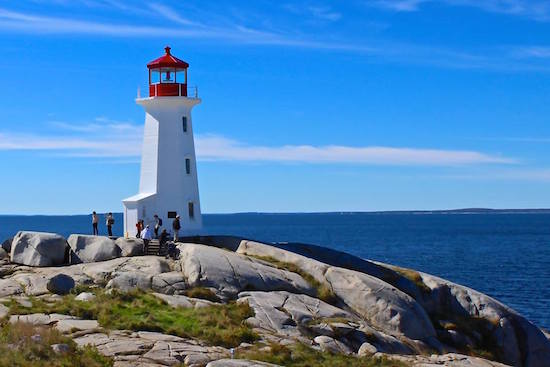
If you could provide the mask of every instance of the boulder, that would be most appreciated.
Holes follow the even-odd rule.
[[[89,292],[82,292],[75,297],[75,300],[85,302],[93,301],[96,297],[93,293]]]
[[[390,334],[403,335],[411,339],[423,340],[435,337],[435,330],[426,312],[413,298],[379,279],[366,274],[341,268],[332,267],[327,270],[325,277],[332,287],[334,293],[347,305],[374,326]]]
[[[67,241],[61,236],[57,234],[38,232],[21,231],[17,233],[12,242],[11,249],[11,262],[24,265],[44,267],[62,265],[66,263]]]
[[[70,346],[66,344],[52,344],[51,347],[54,352],[58,354],[66,354],[70,352]]]
[[[331,337],[322,335],[323,336],[318,336],[314,338],[314,342],[318,344],[323,352],[324,351],[339,354],[344,354],[348,355],[353,352],[343,343]]]
[[[499,355],[504,363],[511,365],[521,365],[525,367],[542,367],[547,366],[550,359],[550,342],[539,328],[510,308],[490,297],[477,291],[425,273],[420,273],[423,282],[431,289],[430,293],[425,295],[423,300],[424,306],[430,313],[460,320],[469,318],[477,321],[479,330],[474,330],[481,334],[496,348],[495,353]]]
[[[236,359],[222,359],[210,362],[205,367],[283,367],[281,366],[264,362],[250,360]]]
[[[71,256],[71,262],[72,264],[96,262],[114,259],[115,258],[120,257],[121,249],[114,243],[116,242],[108,237],[74,234],[68,237],[68,242],[72,251]]]
[[[128,238],[120,237],[115,240],[115,244],[120,248],[121,252],[120,256],[124,257],[139,256],[144,254],[144,243],[142,239],[134,238]]]
[[[373,355],[378,352],[377,348],[368,342],[366,342],[362,344],[357,353],[359,357],[369,357]]]
[[[147,290],[151,289],[152,285],[152,280],[153,276],[149,274],[141,272],[136,272],[132,271],[130,272],[114,272],[112,275],[112,279],[107,283],[106,288],[115,288],[119,290],[124,292],[128,292],[136,289]]]
[[[283,290],[314,295],[317,291],[299,275],[285,270],[278,269],[250,259],[248,257],[225,250],[197,244],[182,244],[178,245],[180,252],[180,259],[182,266],[182,271],[190,287],[200,286],[216,288],[223,296],[234,297],[240,292],[244,290],[274,291]]]
[[[152,280],[152,289],[157,292],[167,294],[183,294],[187,286],[183,274],[179,271],[172,271],[155,275]]]
[[[69,293],[75,286],[75,282],[72,277],[62,273],[54,276],[48,280],[47,285],[47,289],[51,292],[55,294],[64,295]]]
[[[13,239],[14,238],[8,238],[2,242],[1,247],[5,252],[9,254],[11,251],[11,246]]]
[[[253,291],[239,293],[239,302],[246,302],[254,311],[255,315],[247,320],[247,323],[254,327],[262,329],[283,336],[292,336],[296,337],[301,335],[300,329],[306,328],[310,328],[310,321],[316,321],[320,322],[325,319],[338,318],[342,318],[353,319],[354,317],[347,312],[315,298],[306,295],[289,293],[284,291],[276,292],[264,292]]]
[[[0,260],[3,260],[8,258],[8,254],[4,249],[0,247]]]

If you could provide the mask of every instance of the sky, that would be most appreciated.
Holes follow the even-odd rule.
[[[147,91],[147,62],[162,55],[164,46],[171,45],[173,54],[189,63],[189,85],[197,85],[202,103],[193,109],[193,117],[202,212],[207,213],[357,211],[441,209],[479,207],[502,208],[550,208],[550,1],[474,0],[224,1],[171,1],[64,0],[0,1],[0,66],[3,84],[0,90],[0,214],[77,214],[123,210],[121,200],[138,192],[144,110],[134,103],[138,90]]]

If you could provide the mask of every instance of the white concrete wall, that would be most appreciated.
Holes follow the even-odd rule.
[[[147,225],[153,223],[153,214],[158,214],[163,220],[164,227],[171,231],[172,219],[167,218],[168,211],[175,211],[179,214],[184,233],[189,234],[199,233],[202,226],[202,220],[200,204],[191,112],[192,107],[200,103],[200,99],[181,97],[153,97],[135,100],[139,105],[143,106],[146,112],[140,181],[140,194],[157,194],[152,197],[138,201],[137,206],[138,219],[143,219]],[[194,218],[190,218],[188,214],[188,202],[194,202]],[[185,158],[191,159],[191,167],[190,174],[186,173]],[[182,117],[187,116],[187,132],[183,131]],[[125,228],[129,229],[129,233],[133,236],[135,231],[131,229],[132,224],[128,223]],[[144,218],[142,212],[144,207],[146,214]]]

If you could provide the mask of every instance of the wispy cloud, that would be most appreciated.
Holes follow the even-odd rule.
[[[386,40],[348,41],[349,37],[341,37],[340,41],[335,34],[325,37],[321,34],[309,34],[293,29],[273,30],[277,27],[263,27],[261,22],[254,26],[246,25],[234,19],[214,14],[210,18],[217,18],[215,24],[190,16],[184,17],[178,10],[159,3],[143,4],[145,10],[132,8],[123,10],[135,14],[151,16],[151,10],[167,21],[157,25],[153,22],[145,23],[154,25],[128,24],[111,21],[102,21],[96,16],[93,21],[65,16],[46,16],[23,12],[18,12],[0,8],[0,31],[35,34],[42,36],[46,34],[81,35],[120,37],[178,38],[233,43],[244,45],[258,45],[300,48],[353,53],[389,62],[425,65],[448,68],[467,69],[483,69],[499,71],[517,71],[550,72],[550,65],[546,62],[548,51],[544,46],[532,47],[520,47],[516,46],[494,47],[473,52],[436,46],[394,42]],[[318,6],[310,6],[299,8],[293,7],[288,8],[301,13],[306,12],[313,18],[334,21],[340,17],[340,13],[328,7]],[[425,0],[400,0],[395,2],[377,1],[372,3],[381,6],[387,2],[397,10],[414,10]],[[100,2],[100,6],[106,6],[106,2]]]
[[[423,4],[433,3],[434,4],[442,4],[452,6],[464,6],[477,8],[489,12],[526,17],[540,21],[550,21],[550,3],[546,0],[369,0],[365,2],[368,5],[395,11],[405,11],[410,12],[419,10]]]
[[[426,149],[395,147],[369,146],[359,147],[336,145],[323,146],[301,145],[263,146],[248,144],[216,135],[199,135],[196,139],[197,156],[199,160],[208,161],[269,162],[290,163],[391,165],[448,166],[486,164],[515,164],[515,160],[507,157],[495,156],[473,151]],[[22,150],[54,152],[58,155],[76,157],[137,157],[141,154],[142,126],[127,124],[100,123],[96,122],[78,125],[56,122],[52,125],[58,129],[58,134],[49,136],[28,134],[0,133],[0,150]]]

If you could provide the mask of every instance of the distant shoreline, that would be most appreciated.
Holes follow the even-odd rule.
[[[225,213],[203,213],[203,215],[403,215],[408,214],[419,215],[446,214],[450,215],[481,214],[550,214],[550,208],[528,209],[501,209],[479,208],[464,208],[462,209],[432,210],[399,210],[377,211],[339,211],[317,212],[247,212]],[[4,214],[0,214],[0,217],[57,217],[80,216],[91,215],[89,214]],[[112,212],[116,215],[122,215],[122,212]]]

